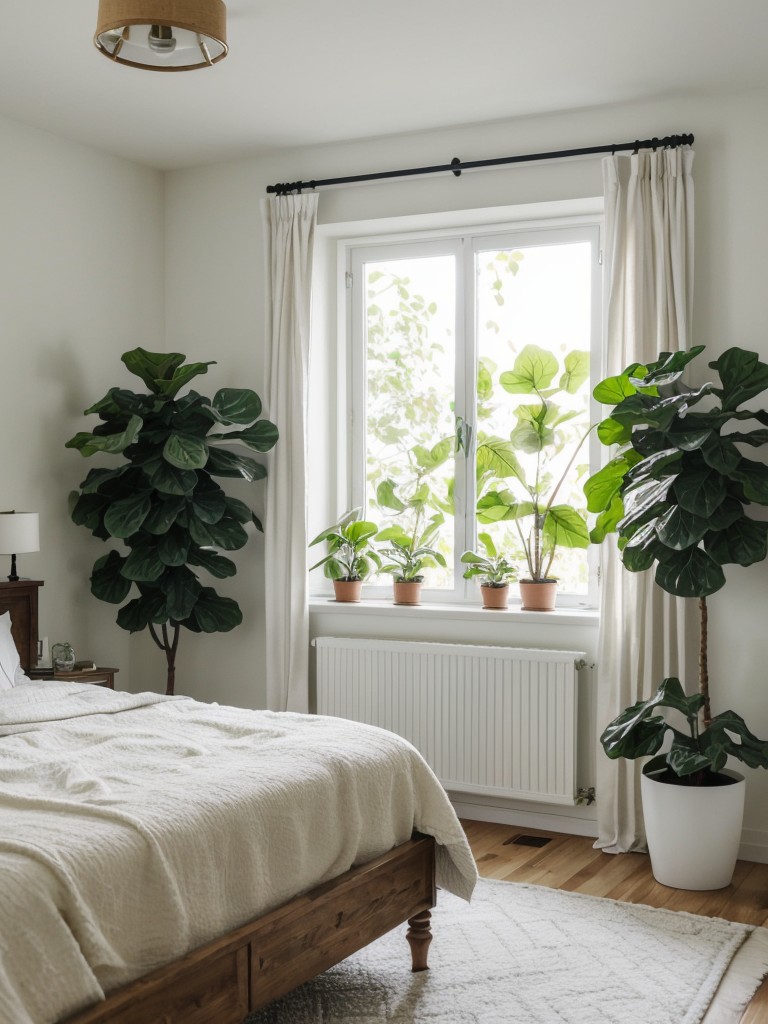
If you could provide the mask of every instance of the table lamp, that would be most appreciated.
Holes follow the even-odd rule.
[[[18,513],[13,511],[0,513],[0,554],[11,554],[11,573],[8,577],[9,582],[15,582],[19,580],[16,568],[16,553],[20,553],[39,551],[39,513]]]

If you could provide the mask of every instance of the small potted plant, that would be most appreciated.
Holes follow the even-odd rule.
[[[478,538],[485,551],[485,556],[471,551],[464,551],[460,561],[468,566],[462,577],[466,579],[481,577],[481,594],[484,609],[506,609],[508,605],[509,584],[519,576],[517,567],[509,563],[505,557],[499,554],[489,533],[479,533]]]
[[[699,687],[689,696],[677,678],[664,678],[654,696],[628,708],[606,727],[600,740],[609,758],[652,758],[642,767],[641,790],[648,845],[655,877],[665,885],[696,890],[722,888],[731,881],[741,836],[745,777],[725,767],[729,756],[751,767],[768,768],[768,741],[758,739],[733,710],[711,714],[707,654],[708,597],[726,585],[722,566],[733,562],[746,567],[767,557],[768,523],[747,513],[750,505],[768,506],[768,465],[747,457],[745,449],[764,450],[768,439],[766,410],[743,405],[768,390],[768,366],[754,353],[733,347],[708,365],[719,373],[720,385],[706,383],[694,390],[680,382],[685,366],[704,349],[698,345],[689,351],[666,354],[647,366],[633,364],[623,374],[603,380],[594,390],[596,400],[615,407],[597,429],[602,444],[620,446],[611,461],[585,483],[589,511],[598,513],[591,539],[599,544],[608,533],[617,532],[623,567],[635,573],[655,568],[655,582],[670,595],[698,599],[700,618]]]
[[[381,550],[383,560],[379,571],[393,576],[393,603],[400,605],[420,605],[424,569],[446,566],[445,556],[433,546],[445,517],[439,510],[426,518],[430,503],[430,491],[422,480],[409,498],[399,498],[397,485],[389,478],[379,484],[377,491],[377,500],[379,507],[394,510],[404,520],[381,530],[376,537],[377,542],[385,542],[389,545]]]
[[[375,523],[361,519],[361,508],[356,508],[347,512],[332,526],[321,533],[310,543],[310,547],[325,541],[328,545],[328,554],[313,566],[310,571],[323,565],[325,577],[332,580],[336,602],[359,603],[363,581],[370,575],[374,566],[379,567],[380,561],[378,554],[371,546],[371,541],[378,531],[378,527]]]
[[[533,403],[523,402],[514,408],[515,423],[508,438],[491,436],[480,439],[477,449],[478,485],[477,518],[483,524],[513,521],[521,542],[528,573],[519,583],[523,610],[552,610],[555,606],[557,579],[551,574],[557,548],[589,548],[589,534],[584,514],[570,503],[555,502],[592,427],[574,427],[574,411],[554,403],[554,395],[574,395],[587,379],[589,370],[588,353],[575,350],[564,356],[562,366],[551,352],[528,344],[516,358],[513,369],[500,374],[500,385],[511,395],[533,397]],[[554,462],[559,456],[559,463],[553,476]]]

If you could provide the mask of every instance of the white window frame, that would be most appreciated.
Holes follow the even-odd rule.
[[[365,367],[364,336],[365,299],[364,288],[354,289],[351,281],[360,280],[363,263],[373,256],[380,259],[448,253],[456,256],[457,279],[456,344],[456,412],[474,425],[475,377],[465,372],[459,353],[463,349],[473,368],[476,364],[474,320],[474,254],[481,249],[518,247],[551,241],[588,240],[592,248],[591,341],[591,384],[599,379],[604,365],[602,327],[603,320],[601,244],[603,213],[548,216],[437,229],[386,232],[336,237],[337,268],[338,364],[340,391],[346,392],[346,409],[337,415],[337,455],[345,461],[338,474],[336,491],[340,509],[364,504],[365,481],[364,394]],[[478,600],[476,583],[462,579],[461,553],[476,543],[471,524],[473,518],[463,514],[456,520],[455,539],[454,590],[424,589],[422,601],[428,603],[476,606]],[[558,607],[596,608],[598,602],[599,552],[595,547],[587,550],[589,576],[588,595],[558,594]],[[474,473],[456,473],[456,511],[474,506]],[[368,598],[391,600],[391,587],[386,580],[379,584],[365,583]],[[599,461],[599,445],[590,444],[590,462],[597,468]],[[474,459],[474,440],[466,457]],[[330,590],[330,583],[322,581],[323,594]],[[592,422],[598,413],[593,404]],[[552,203],[553,211],[561,204]]]

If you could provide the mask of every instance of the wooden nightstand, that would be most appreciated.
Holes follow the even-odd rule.
[[[51,669],[34,668],[28,674],[31,679],[54,679],[64,681],[74,681],[103,686],[114,690],[114,676],[120,670],[113,667],[97,667],[96,669],[69,673],[61,673],[55,672]]]

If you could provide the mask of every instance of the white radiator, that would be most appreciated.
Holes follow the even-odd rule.
[[[550,803],[573,804],[576,788],[577,670],[585,653],[437,643],[322,637],[313,641],[317,651],[317,712],[383,727],[405,737],[421,752],[446,789],[466,793],[520,798]]]

